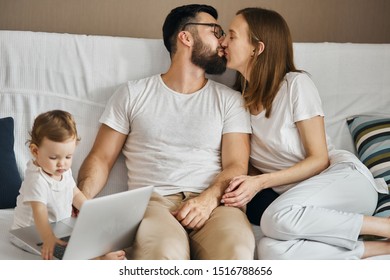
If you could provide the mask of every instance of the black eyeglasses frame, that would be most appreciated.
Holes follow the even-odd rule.
[[[183,32],[185,28],[185,27],[189,25],[196,25],[207,26],[214,27],[213,32],[214,36],[218,39],[222,38],[222,37],[226,36],[226,34],[220,25],[215,23],[201,23],[193,22],[189,22],[185,24],[184,23],[182,30]],[[219,32],[215,30],[218,28]]]

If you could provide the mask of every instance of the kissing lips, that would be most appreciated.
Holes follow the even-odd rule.
[[[225,50],[221,47],[220,46],[217,50],[219,56],[221,57],[225,56]]]

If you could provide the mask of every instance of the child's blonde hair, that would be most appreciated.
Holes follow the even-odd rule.
[[[74,138],[77,142],[81,140],[80,139],[77,133],[76,124],[74,119],[72,115],[66,111],[58,110],[52,110],[38,115],[34,121],[32,129],[29,133],[31,139],[27,141],[30,145],[34,144],[39,147],[45,137],[52,141],[57,142],[62,142],[69,139]]]

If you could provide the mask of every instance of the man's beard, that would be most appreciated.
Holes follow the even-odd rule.
[[[193,64],[194,64],[205,70],[206,74],[220,74],[225,73],[226,69],[227,60],[225,56],[219,56],[217,50],[213,55],[211,48],[205,45],[197,35],[194,39],[195,42],[193,48],[191,60]]]

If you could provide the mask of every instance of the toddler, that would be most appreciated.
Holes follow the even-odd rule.
[[[35,120],[30,134],[29,147],[33,159],[28,162],[24,180],[21,186],[17,200],[17,205],[15,209],[12,229],[31,226],[34,223],[43,242],[41,253],[43,259],[52,259],[54,248],[57,244],[65,246],[65,242],[55,236],[51,228],[50,223],[59,221],[66,218],[70,217],[72,212],[72,203],[75,208],[80,209],[82,204],[87,199],[78,188],[72,176],[71,167],[73,157],[75,149],[80,139],[77,134],[76,125],[72,115],[67,112],[59,110],[53,110],[39,115]],[[101,259],[124,259],[125,255],[124,250],[110,253],[98,258]],[[25,249],[22,245],[17,243],[15,240],[10,240],[16,245]]]

